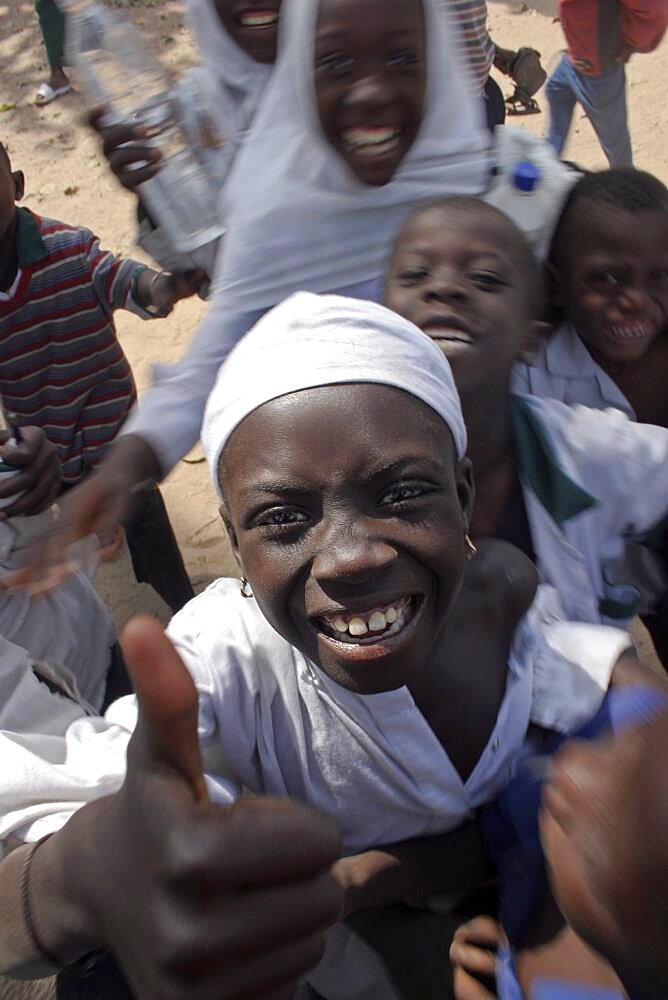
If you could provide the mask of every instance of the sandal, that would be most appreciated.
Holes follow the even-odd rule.
[[[71,91],[71,85],[67,84],[59,88],[53,89],[49,83],[44,82],[39,87],[34,100],[34,104],[38,106],[47,105],[57,98],[66,94]]]

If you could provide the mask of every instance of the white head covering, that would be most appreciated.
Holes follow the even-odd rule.
[[[261,97],[273,69],[272,65],[259,63],[250,57],[226,31],[215,9],[213,0],[185,0],[187,22],[199,46],[203,64],[208,74],[216,98],[210,102],[212,111],[218,111],[216,117],[222,136],[238,135],[248,129],[255,114]]]
[[[400,388],[426,403],[443,419],[452,433],[458,457],[462,458],[466,450],[466,432],[459,399],[450,368],[441,351],[414,325],[383,306],[361,300],[302,292],[292,296],[264,316],[239,342],[222,365],[206,408],[202,431],[202,441],[214,485],[219,493],[218,464],[225,445],[235,429],[249,414],[268,401],[305,389],[344,383],[374,383]]]
[[[381,187],[368,186],[358,180],[322,135],[315,102],[314,57],[316,26],[320,0],[283,0],[278,60],[246,142],[236,160],[224,194],[227,234],[215,283],[228,317],[270,307],[301,288],[317,292],[337,291],[383,275],[393,238],[404,221],[422,202],[456,194],[478,194],[485,188],[490,167],[490,135],[482,122],[482,102],[473,96],[459,61],[460,40],[457,25],[451,22],[445,0],[424,0],[427,37],[427,88],[424,119],[418,136],[392,181]]]

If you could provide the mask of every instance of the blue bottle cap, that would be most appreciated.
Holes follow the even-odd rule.
[[[542,175],[540,168],[530,161],[521,161],[516,166],[513,175],[513,186],[520,191],[527,193],[532,193],[540,181]]]

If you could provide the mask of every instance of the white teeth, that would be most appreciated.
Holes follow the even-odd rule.
[[[433,327],[428,330],[430,338],[437,340],[442,340],[469,345],[473,343],[472,337],[462,331],[449,328],[440,329]]]
[[[386,627],[387,623],[385,614],[379,611],[375,611],[371,615],[368,621],[368,627],[369,631],[376,632],[383,631]]]
[[[395,634],[403,626],[410,601],[408,598],[403,598],[394,605],[389,605],[384,611],[378,610],[368,613],[355,615],[347,622],[341,613],[335,618],[328,621],[329,627],[336,633],[342,635],[347,633],[354,638],[365,636],[369,632],[377,634],[383,632],[388,636]]]
[[[344,141],[354,151],[368,155],[381,156],[393,148],[398,140],[399,130],[394,127],[365,128],[358,127],[346,130],[343,134]]]
[[[278,16],[276,13],[267,13],[247,14],[240,17],[241,24],[245,27],[267,27],[274,24],[278,21]]]
[[[652,331],[648,324],[640,323],[631,324],[615,325],[610,327],[611,332],[616,338],[626,340],[641,339],[645,337]]]

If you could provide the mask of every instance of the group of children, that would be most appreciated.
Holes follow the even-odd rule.
[[[652,767],[666,749],[667,685],[629,654],[628,623],[641,611],[666,664],[668,433],[664,396],[668,295],[668,191],[657,179],[630,168],[577,177],[559,215],[545,274],[516,224],[482,200],[496,153],[454,65],[450,22],[436,0],[284,0],[277,64],[250,100],[252,125],[223,184],[226,243],[218,250],[212,307],[187,356],[124,425],[136,391],[111,320],[115,307],[160,317],[199,283],[106,255],[91,232],[41,218],[16,205],[24,183],[0,146],[0,383],[12,440],[0,448],[4,462],[29,469],[0,487],[9,555],[48,529],[51,554],[77,534],[127,518],[133,502],[162,536],[155,546],[139,531],[147,577],[171,584],[169,642],[149,623],[134,625],[123,650],[138,694],[116,701],[101,718],[106,666],[87,680],[74,656],[92,583],[81,570],[48,599],[68,593],[69,639],[56,655],[29,625],[7,642],[8,695],[1,707],[0,843],[10,851],[0,868],[0,970],[21,979],[54,973],[72,981],[83,956],[94,975],[73,995],[122,997],[127,989],[99,949],[112,952],[134,996],[288,997],[303,973],[311,995],[333,999],[448,996],[447,938],[462,897],[489,880],[489,857],[497,866],[500,923],[475,921],[456,934],[451,955],[460,1000],[489,995],[475,974],[494,972],[500,998],[567,996],[546,978],[598,985],[615,997],[658,997],[666,994],[666,817]],[[192,595],[155,483],[193,442],[200,428],[223,519],[243,581],[220,580],[179,612]],[[614,794],[600,770],[587,771],[604,803],[592,816],[573,776],[578,752],[614,770]],[[209,12],[238,49],[261,21],[220,0]],[[593,847],[633,807],[647,814],[646,839],[627,829],[601,865]],[[243,58],[271,65],[271,44],[255,35]],[[12,576],[37,587],[52,567],[32,566]],[[101,661],[120,657],[106,618]],[[49,504],[58,494],[67,530],[53,526]],[[325,820],[287,800],[300,801],[334,818],[342,843]],[[569,741],[574,734],[595,743],[579,752]]]

